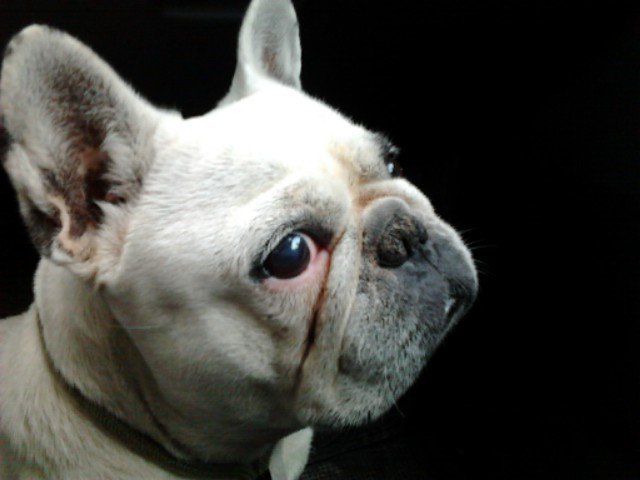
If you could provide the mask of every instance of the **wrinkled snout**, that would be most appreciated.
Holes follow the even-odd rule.
[[[478,286],[476,273],[470,253],[454,230],[439,219],[420,219],[420,212],[412,212],[410,207],[404,202],[396,198],[387,198],[376,201],[366,216],[364,231],[364,250],[372,253],[377,266],[403,277],[410,271],[408,279],[417,276],[430,277],[434,291],[441,291],[445,322],[449,323],[456,320],[464,314],[475,300]]]
[[[334,385],[334,398],[340,398],[343,405],[348,405],[353,419],[373,418],[383,412],[411,386],[452,326],[470,307],[478,292],[476,272],[470,253],[454,230],[436,216],[416,191],[415,202],[411,197],[387,196],[373,200],[362,212],[362,260],[359,264],[358,281],[352,307],[344,331],[338,363],[338,380]]]

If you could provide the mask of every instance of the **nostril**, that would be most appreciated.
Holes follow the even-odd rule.
[[[412,214],[408,206],[403,201],[391,198],[378,201],[365,212],[363,235],[363,247],[367,253],[372,254],[373,259],[381,268],[397,268],[403,265],[416,254],[424,249],[429,237],[426,226]]]
[[[385,235],[378,244],[377,255],[377,262],[381,267],[388,268],[397,268],[404,264],[411,256],[413,252],[410,243],[401,235],[392,235]]]
[[[384,268],[398,268],[408,261],[412,256],[415,250],[426,243],[428,238],[427,232],[425,227],[413,217],[409,215],[394,215],[387,223],[378,241],[377,248],[377,260],[379,265]]]

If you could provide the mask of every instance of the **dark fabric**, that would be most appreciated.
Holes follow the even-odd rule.
[[[425,447],[411,430],[410,420],[394,411],[383,419],[367,427],[334,433],[316,433],[309,462],[300,480],[327,480],[331,479],[360,480],[382,479],[389,480],[415,480],[458,479],[463,477],[458,471],[436,472],[434,465],[439,462],[433,462]]]

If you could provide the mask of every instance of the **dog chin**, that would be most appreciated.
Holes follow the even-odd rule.
[[[310,425],[319,429],[333,430],[364,425],[379,418],[388,412],[415,381],[417,375],[413,375],[414,372],[404,372],[408,374],[399,381],[395,379],[391,382],[387,379],[380,379],[376,382],[370,382],[354,381],[346,376],[342,375],[336,379],[334,390],[329,394],[330,400],[326,396],[326,388],[321,398],[311,398],[299,410],[297,416],[303,424]]]
[[[338,430],[351,427],[357,427],[365,425],[383,416],[395,403],[397,399],[391,396],[383,390],[372,388],[367,392],[360,391],[357,398],[348,399],[341,402],[333,407],[317,413],[307,422],[314,425],[314,428],[321,430]]]

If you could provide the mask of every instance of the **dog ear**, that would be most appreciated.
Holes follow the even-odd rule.
[[[24,29],[11,40],[6,49],[0,79],[0,112],[8,143],[4,164],[18,195],[21,211],[35,245],[41,254],[84,275],[95,275],[101,263],[114,260],[112,254],[121,246],[117,245],[118,229],[123,227],[125,212],[136,198],[152,158],[151,139],[160,114],[132,91],[110,67],[87,47],[64,33],[42,26],[34,25]]]
[[[301,52],[298,23],[295,10],[290,0],[253,0],[245,15],[239,36],[237,65],[231,88],[228,94],[220,103],[225,104],[242,98],[260,89],[265,81],[275,81],[299,89],[301,88],[300,74],[301,70]]]

